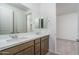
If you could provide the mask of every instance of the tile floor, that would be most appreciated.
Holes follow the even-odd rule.
[[[77,53],[77,42],[72,40],[62,39],[57,39],[56,42],[57,40],[56,45],[56,53],[59,53],[61,55],[76,55]]]

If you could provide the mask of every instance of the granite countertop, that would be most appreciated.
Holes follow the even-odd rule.
[[[27,42],[32,41],[30,40],[35,40],[36,39],[44,36],[49,35],[49,33],[45,33],[37,34],[30,33],[28,34],[19,34],[19,38],[15,39],[8,38],[10,39],[6,38],[6,40],[4,40],[0,41],[0,51],[14,46]]]

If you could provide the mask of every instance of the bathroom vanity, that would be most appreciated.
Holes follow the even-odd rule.
[[[37,37],[33,39],[31,39],[28,41],[21,43],[19,42],[13,46],[8,46],[8,48],[5,48],[0,51],[0,55],[44,55],[48,52],[49,46],[49,35],[45,35],[43,36]],[[8,43],[9,43],[9,42],[8,41]]]
[[[33,13],[30,8],[23,6],[25,5],[19,4],[14,4],[16,3],[9,4],[5,3],[7,4],[3,3],[5,4],[0,4],[0,8],[1,6],[0,11],[0,55],[44,55],[48,52],[49,46],[49,33],[46,32],[48,32],[47,28],[48,30],[47,25],[48,27],[48,18],[46,17],[41,17],[43,16],[40,17],[34,16]],[[22,6],[22,8],[20,7],[18,6]],[[32,19],[33,18],[35,19]]]

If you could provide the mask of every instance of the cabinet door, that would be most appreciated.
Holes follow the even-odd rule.
[[[35,45],[35,55],[40,55],[40,43],[39,43]]]
[[[36,39],[35,42],[35,55],[40,55],[40,39]]]
[[[45,43],[44,47],[45,51],[44,49],[45,53],[47,53],[49,48],[48,44],[49,46],[48,42],[48,38],[44,40],[44,45]]]
[[[41,55],[42,55],[46,54],[44,52],[44,48],[45,44],[43,39],[41,42]]]
[[[33,46],[31,47],[30,47],[16,54],[19,55],[34,55],[34,46]]]
[[[42,37],[44,38],[41,38],[41,54],[43,55],[47,53],[49,48],[49,40],[48,39],[50,38],[46,37]]]

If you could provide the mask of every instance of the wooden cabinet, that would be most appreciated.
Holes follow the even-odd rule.
[[[28,48],[23,50],[24,51],[21,51],[15,55],[34,55],[34,47],[32,46]]]
[[[38,55],[44,55],[48,52],[49,46],[49,36],[44,36],[44,37],[33,40],[19,45],[17,45],[13,47],[0,51],[0,55],[35,55],[33,54]]]
[[[47,53],[49,48],[49,36],[44,36],[46,37],[42,37],[41,40],[41,55],[43,55]]]
[[[22,43],[24,44],[19,45],[6,49],[2,51],[0,51],[0,54],[5,55],[15,55],[21,52],[22,53],[23,51],[24,55],[26,53],[26,55],[29,51],[31,55],[32,52],[33,55],[34,49],[34,41],[29,41],[31,42]],[[27,49],[27,52],[24,53],[24,51],[26,51]],[[32,47],[33,47],[33,48],[32,49]],[[31,50],[32,50],[33,51],[31,51]]]
[[[44,55],[48,52],[49,46],[49,36],[45,36],[39,39],[36,39],[35,42],[35,55]]]
[[[40,51],[40,39],[36,39],[34,43],[35,45],[35,55],[40,55],[41,54]]]

